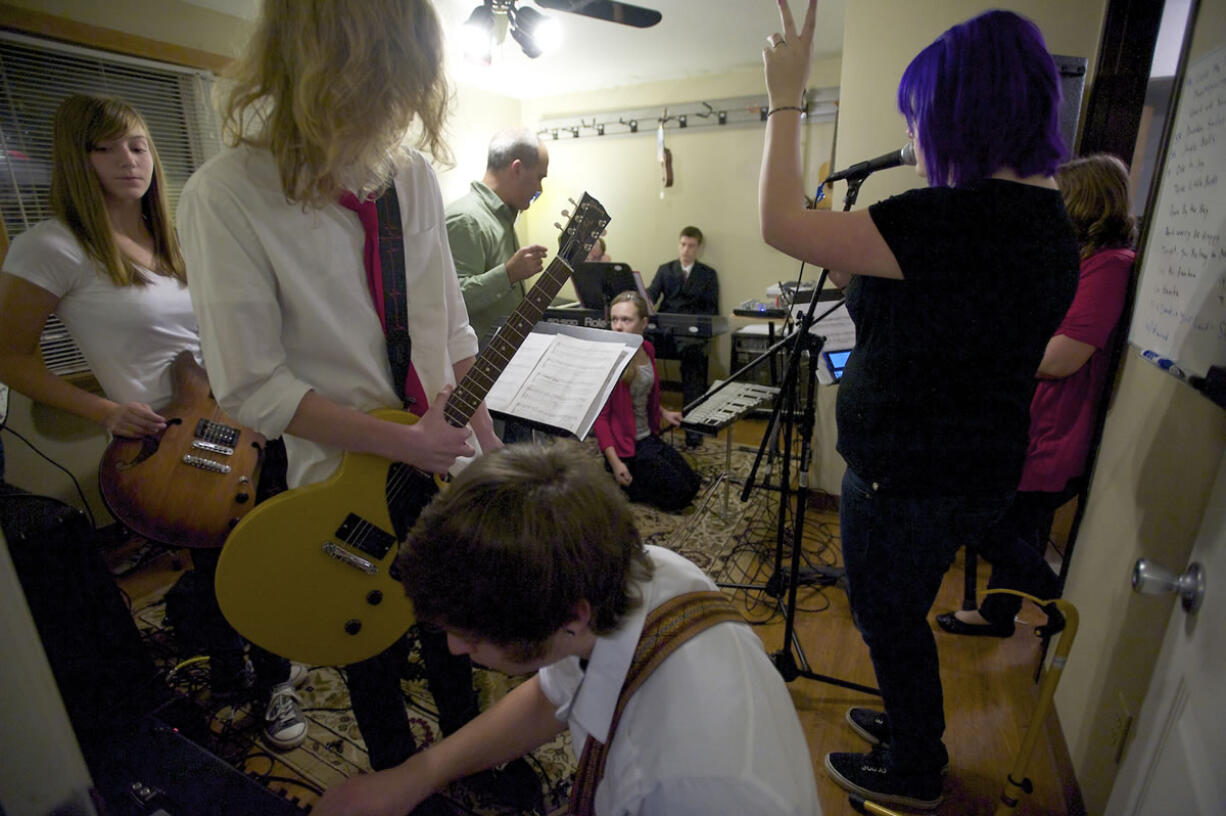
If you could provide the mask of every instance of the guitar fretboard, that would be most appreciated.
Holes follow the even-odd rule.
[[[571,273],[571,267],[559,257],[555,257],[536,284],[520,303],[484,350],[479,354],[469,372],[451,396],[444,409],[444,415],[448,423],[457,428],[466,425],[515,353],[552,302]]]

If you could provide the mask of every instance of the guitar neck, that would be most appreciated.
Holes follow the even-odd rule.
[[[532,288],[498,331],[492,341],[477,357],[468,373],[451,395],[444,409],[445,420],[454,427],[465,426],[525,339],[550,305],[573,270],[561,257],[555,257]]]

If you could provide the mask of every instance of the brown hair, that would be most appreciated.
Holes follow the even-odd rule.
[[[1082,260],[1104,249],[1130,247],[1135,237],[1136,219],[1131,213],[1128,169],[1121,160],[1109,154],[1096,154],[1069,161],[1058,168],[1055,176],[1080,244]]]
[[[619,489],[577,443],[560,441],[546,447],[530,444],[512,445],[476,460],[423,512],[397,559],[402,581],[420,619],[495,643],[523,662],[541,658],[550,637],[573,619],[574,606],[583,599],[592,605],[591,629],[599,635],[615,630],[623,616],[641,601],[631,595],[631,581],[649,578],[652,570],[627,502]]]
[[[151,183],[141,200],[142,214],[153,240],[154,272],[186,283],[185,265],[171,218],[163,184],[164,174],[156,148],[143,117],[133,107],[120,99],[74,94],[61,101],[54,118],[50,204],[55,216],[69,228],[86,254],[105,272],[116,286],[141,286],[150,282],[142,270],[119,250],[105,202],[105,194],[90,159],[90,153],[101,143],[138,130],[146,136],[153,167]]]
[[[704,237],[703,234],[699,228],[695,226],[686,226],[679,232],[679,237],[688,237],[695,238],[698,244],[702,245],[704,241]]]
[[[223,107],[223,125],[230,145],[246,144],[268,149],[276,159],[286,200],[316,205],[333,201],[343,190],[371,191],[387,184],[394,169],[391,160],[414,122],[420,124],[417,145],[442,161],[450,160],[442,135],[450,96],[443,68],[443,39],[440,23],[429,0],[264,0],[262,15],[245,55],[232,72],[235,83]]]

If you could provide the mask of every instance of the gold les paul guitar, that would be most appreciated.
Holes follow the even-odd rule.
[[[337,472],[323,482],[286,491],[254,508],[233,530],[221,554],[216,575],[216,595],[224,615],[242,636],[275,654],[316,665],[348,665],[378,654],[406,632],[415,618],[395,569],[399,543],[438,489],[433,477],[412,467],[367,454],[346,453]],[[610,219],[598,201],[584,194],[561,234],[559,252],[453,392],[444,407],[445,420],[454,427],[464,427],[570,274],[573,263],[582,262]],[[384,420],[412,424],[417,418],[405,411],[379,410],[372,415]]]
[[[233,528],[255,503],[255,488],[266,442],[265,437],[229,419],[212,398],[204,369],[198,365],[190,351],[182,351],[172,363],[173,401],[159,413],[167,419],[167,426],[159,435],[140,438],[115,437],[105,450],[99,465],[99,488],[110,512],[128,528],[150,540],[168,545],[201,548],[220,548]]]

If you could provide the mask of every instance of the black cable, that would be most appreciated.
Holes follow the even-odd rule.
[[[71,480],[81,501],[85,515],[89,520],[91,528],[97,534],[97,524],[88,502],[78,481],[73,473],[44,453],[21,434],[8,426],[7,422],[0,426],[0,430],[6,431],[13,435],[28,446],[33,451],[48,462],[65,473]]]

